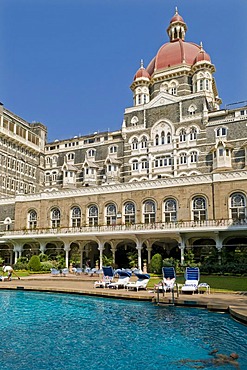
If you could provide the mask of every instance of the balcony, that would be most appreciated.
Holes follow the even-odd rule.
[[[130,237],[143,236],[141,237],[149,238],[158,237],[173,236],[187,233],[196,236],[196,233],[205,234],[204,237],[210,234],[227,231],[236,232],[247,230],[247,220],[239,220],[235,221],[231,219],[223,219],[219,220],[191,221],[181,221],[166,223],[162,222],[146,224],[124,224],[91,226],[71,227],[47,228],[24,229],[20,230],[12,230],[1,232],[1,237],[9,241],[17,239],[30,240],[38,239],[75,238],[80,240],[103,236],[111,238]]]

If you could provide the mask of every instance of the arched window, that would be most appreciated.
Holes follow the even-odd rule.
[[[195,115],[196,111],[196,107],[193,105],[191,105],[188,109],[189,115],[191,116]]]
[[[130,202],[129,202],[125,204],[124,209],[124,222],[127,224],[134,224],[135,222],[135,207],[134,203]]]
[[[173,199],[167,199],[164,203],[164,216],[165,222],[175,222],[177,219],[177,205],[175,200]]]
[[[154,223],[156,218],[156,214],[155,205],[154,201],[150,200],[146,200],[144,204],[144,223]]]
[[[144,135],[141,140],[141,147],[142,149],[147,148],[147,139]]]
[[[54,228],[60,227],[60,210],[57,208],[53,208],[51,211],[51,227]]]
[[[183,129],[182,129],[179,134],[179,141],[181,142],[185,142],[186,140],[186,131]]]
[[[138,161],[136,160],[135,159],[132,163],[132,170],[134,171],[138,170]]]
[[[201,197],[195,197],[192,202],[192,206],[193,218],[194,221],[202,221],[206,220],[207,217],[206,202],[205,198]]]
[[[138,142],[137,138],[134,138],[132,141],[132,150],[134,150],[138,149]]]
[[[183,152],[183,153],[180,154],[180,164],[186,164],[187,162],[187,154]]]
[[[92,149],[90,149],[89,151],[88,149],[87,155],[88,153],[88,157],[95,157],[96,153],[96,150]]]
[[[30,210],[28,213],[28,228],[31,229],[36,229],[37,225],[37,212],[34,210]]]
[[[196,140],[197,138],[197,130],[194,126],[190,131],[190,140]]]
[[[81,211],[79,207],[73,207],[71,210],[71,223],[72,227],[80,227],[81,225]]]
[[[110,153],[112,154],[117,153],[117,146],[111,146],[109,150]]]
[[[51,178],[51,177],[50,173],[45,173],[45,182],[48,183],[50,182]]]
[[[199,91],[202,91],[203,89],[203,84],[204,86],[203,81],[203,79],[200,79],[199,82]]]
[[[194,151],[190,153],[190,162],[192,163],[196,163],[198,159],[198,157],[197,152]]]
[[[234,220],[242,220],[246,218],[246,200],[245,196],[241,193],[235,193],[231,195],[230,204],[231,218]]]
[[[141,164],[141,169],[143,170],[144,169],[148,169],[148,162],[146,158],[144,159],[142,159]]]
[[[155,145],[159,145],[159,136],[160,135],[156,134],[155,139]]]
[[[74,160],[75,156],[75,154],[74,153],[70,153],[67,155],[67,159],[70,160]]]
[[[220,127],[222,128],[218,128],[216,131],[216,135],[217,137],[226,136],[227,132],[227,129],[224,127]]]
[[[57,174],[54,170],[52,173],[52,181],[55,182],[56,182],[57,178]]]
[[[53,166],[57,166],[58,157],[57,156],[53,156],[52,160],[52,164]]]
[[[169,131],[167,134],[167,144],[170,144],[171,142],[171,134]]]
[[[165,134],[163,130],[161,133],[161,145],[165,144]]]
[[[175,83],[173,83],[175,82],[171,83],[171,86],[169,90],[170,94],[175,95],[177,95],[177,87]]]
[[[116,217],[117,219],[116,210],[116,206],[113,204],[108,204],[106,208],[106,224],[109,225],[115,225],[116,223]]]
[[[89,226],[98,226],[98,207],[95,205],[93,205],[89,207],[88,212],[88,220]]]

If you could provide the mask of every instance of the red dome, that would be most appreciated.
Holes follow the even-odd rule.
[[[177,13],[172,17],[172,18],[170,22],[170,24],[176,22],[180,22],[185,23],[182,17]]]
[[[194,63],[196,63],[202,61],[206,61],[211,62],[210,56],[203,50],[200,50],[200,51],[196,57]]]
[[[134,81],[135,80],[139,78],[145,78],[150,79],[150,76],[146,69],[144,67],[140,67],[142,68],[139,68],[134,77]]]
[[[206,58],[200,60],[206,60],[210,61],[210,58],[208,54],[202,51],[200,46],[194,43],[186,42],[180,39],[176,39],[178,40],[168,43],[164,44],[159,50],[157,54],[153,60],[148,64],[147,71],[151,77],[154,71],[161,70],[171,67],[183,64],[187,64],[192,66],[198,60],[195,58]]]

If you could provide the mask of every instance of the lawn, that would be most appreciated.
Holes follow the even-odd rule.
[[[200,282],[204,282],[209,284],[212,292],[221,291],[229,292],[230,291],[246,291],[247,293],[247,277],[224,276],[208,275],[201,275],[200,280]],[[163,279],[161,278],[163,277],[157,277],[153,276],[155,277],[151,277],[148,287],[149,288],[153,288],[154,284],[156,284]],[[184,278],[181,274],[181,276],[177,276],[176,282],[182,284],[185,282]]]

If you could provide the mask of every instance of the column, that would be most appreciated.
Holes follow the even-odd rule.
[[[222,262],[222,259],[221,261],[222,257],[221,253],[223,245],[222,244],[222,240],[219,234],[220,233],[215,233],[215,236],[216,248],[218,252],[218,262],[220,266]]]
[[[104,242],[103,242],[99,240],[98,241],[98,249],[100,253],[99,264],[99,269],[102,270],[103,264],[103,254],[104,246]]]
[[[146,240],[145,243],[147,247],[148,257],[147,261],[148,263],[149,265],[151,261],[151,260],[152,244],[154,243],[149,240]]]
[[[138,269],[141,270],[142,270],[142,262],[141,255],[142,245],[142,241],[141,241],[137,239],[136,242],[136,247],[138,254]]]
[[[181,266],[185,265],[184,264],[184,255],[185,245],[185,241],[183,237],[181,237],[181,241],[182,242],[178,243],[178,246],[180,250],[181,254],[181,258],[180,263],[181,261]]]
[[[18,258],[20,258],[23,250],[23,244],[17,244],[13,246],[15,247],[14,248],[13,250],[15,255],[14,258],[14,264],[17,263]]]
[[[70,242],[64,242],[65,259],[65,264],[66,268],[69,268],[69,256],[70,246]]]
[[[40,242],[40,248],[39,249],[42,254],[45,254],[46,248],[46,242]]]
[[[112,249],[110,249],[112,253],[113,263],[115,266],[115,256],[117,247],[117,243],[118,245],[119,241],[109,241],[108,243],[110,244],[111,248]]]

